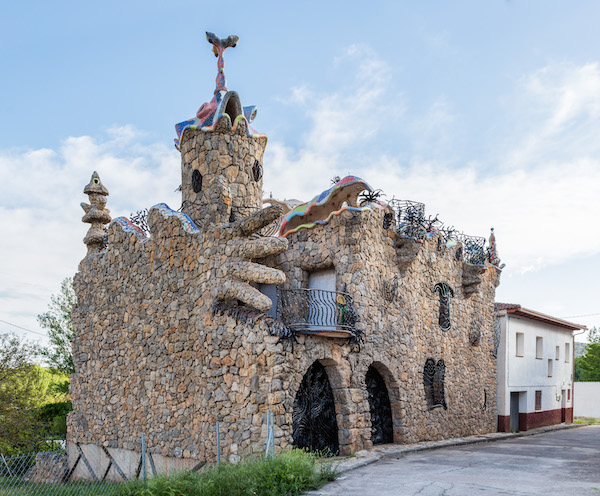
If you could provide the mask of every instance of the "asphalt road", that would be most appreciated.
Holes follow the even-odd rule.
[[[336,481],[307,494],[325,496],[366,496],[417,495],[421,496],[512,495],[548,495],[575,496],[581,495],[600,496],[600,425],[595,425],[461,447],[449,447],[407,454],[400,457],[386,458],[367,466],[344,473]]]

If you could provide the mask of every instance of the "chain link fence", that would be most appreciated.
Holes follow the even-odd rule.
[[[77,496],[81,495],[100,496],[116,496],[123,493],[123,482],[136,479],[144,480],[158,474],[152,456],[147,450],[145,435],[141,435],[141,452],[137,469],[134,474],[127,476],[122,470],[106,448],[101,448],[107,456],[102,466],[92,466],[80,446],[75,445],[76,452],[70,463],[67,451],[63,449],[6,457],[0,454],[0,496]],[[273,456],[275,452],[274,417],[273,412],[267,411],[265,418],[266,424],[266,438],[264,442],[264,457]],[[216,450],[216,462],[221,464],[221,441],[227,428],[221,421],[215,424]],[[81,466],[85,467],[85,472],[90,480],[84,480],[74,477],[76,469]],[[118,472],[122,482],[111,481],[107,477],[110,470]],[[203,462],[198,464],[198,469],[204,466]]]

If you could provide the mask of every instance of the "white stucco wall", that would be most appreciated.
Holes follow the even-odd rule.
[[[562,407],[571,408],[573,403],[568,397],[567,391],[572,388],[573,354],[573,338],[572,331],[547,323],[512,314],[500,313],[501,337],[498,355],[498,393],[497,397],[498,415],[510,415],[510,392],[525,392],[520,396],[519,413],[528,413],[535,412],[535,390],[542,390],[542,411],[555,410]],[[524,333],[524,356],[516,356],[516,332]],[[543,351],[541,359],[536,358],[536,337],[543,337]],[[552,377],[548,377],[548,360],[552,360],[553,373]],[[565,343],[569,343],[569,352],[568,361],[565,361]],[[559,346],[559,359],[556,361],[556,346]]]
[[[574,382],[574,416],[600,418],[600,382]]]

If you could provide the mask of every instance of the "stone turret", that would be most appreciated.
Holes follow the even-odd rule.
[[[213,51],[218,58],[217,86],[212,100],[202,105],[194,118],[176,125],[177,136],[176,145],[181,152],[182,162],[182,211],[191,217],[197,224],[210,223],[227,223],[244,217],[262,208],[262,197],[263,155],[267,141],[266,136],[258,133],[250,126],[256,115],[256,106],[243,107],[238,93],[226,89],[223,54],[226,48],[235,46],[238,40],[235,35],[222,40],[211,33],[207,33],[207,39],[213,46]]]
[[[97,172],[95,170],[92,175],[89,183],[85,186],[84,191],[89,197],[90,204],[84,203],[80,203],[85,213],[81,221],[92,224],[83,241],[88,246],[88,255],[98,252],[101,248],[106,232],[104,225],[110,223],[111,220],[110,211],[105,208],[107,201],[108,191],[101,181]]]

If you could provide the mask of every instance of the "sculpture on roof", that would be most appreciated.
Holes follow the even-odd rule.
[[[83,192],[89,196],[90,204],[84,203],[80,204],[85,213],[82,219],[84,223],[92,224],[83,241],[88,248],[88,254],[98,252],[101,248],[106,235],[104,225],[111,221],[110,211],[105,208],[107,201],[108,191],[101,181],[98,174],[95,170],[92,175],[89,183],[85,187]]]
[[[235,47],[239,40],[239,36],[231,35],[223,39],[207,31],[206,36],[208,41],[213,45],[213,52],[218,59],[217,63],[218,71],[216,79],[216,87],[213,98],[208,102],[203,103],[198,110],[195,117],[176,124],[177,139],[175,139],[175,145],[179,150],[179,144],[186,129],[199,129],[206,132],[214,132],[225,115],[229,120],[228,126],[235,132],[240,122],[244,121],[246,134],[250,137],[265,137],[256,131],[248,124],[255,119],[257,111],[256,106],[250,106],[242,107],[241,101],[237,92],[227,90],[224,69],[224,53],[227,48]]]

